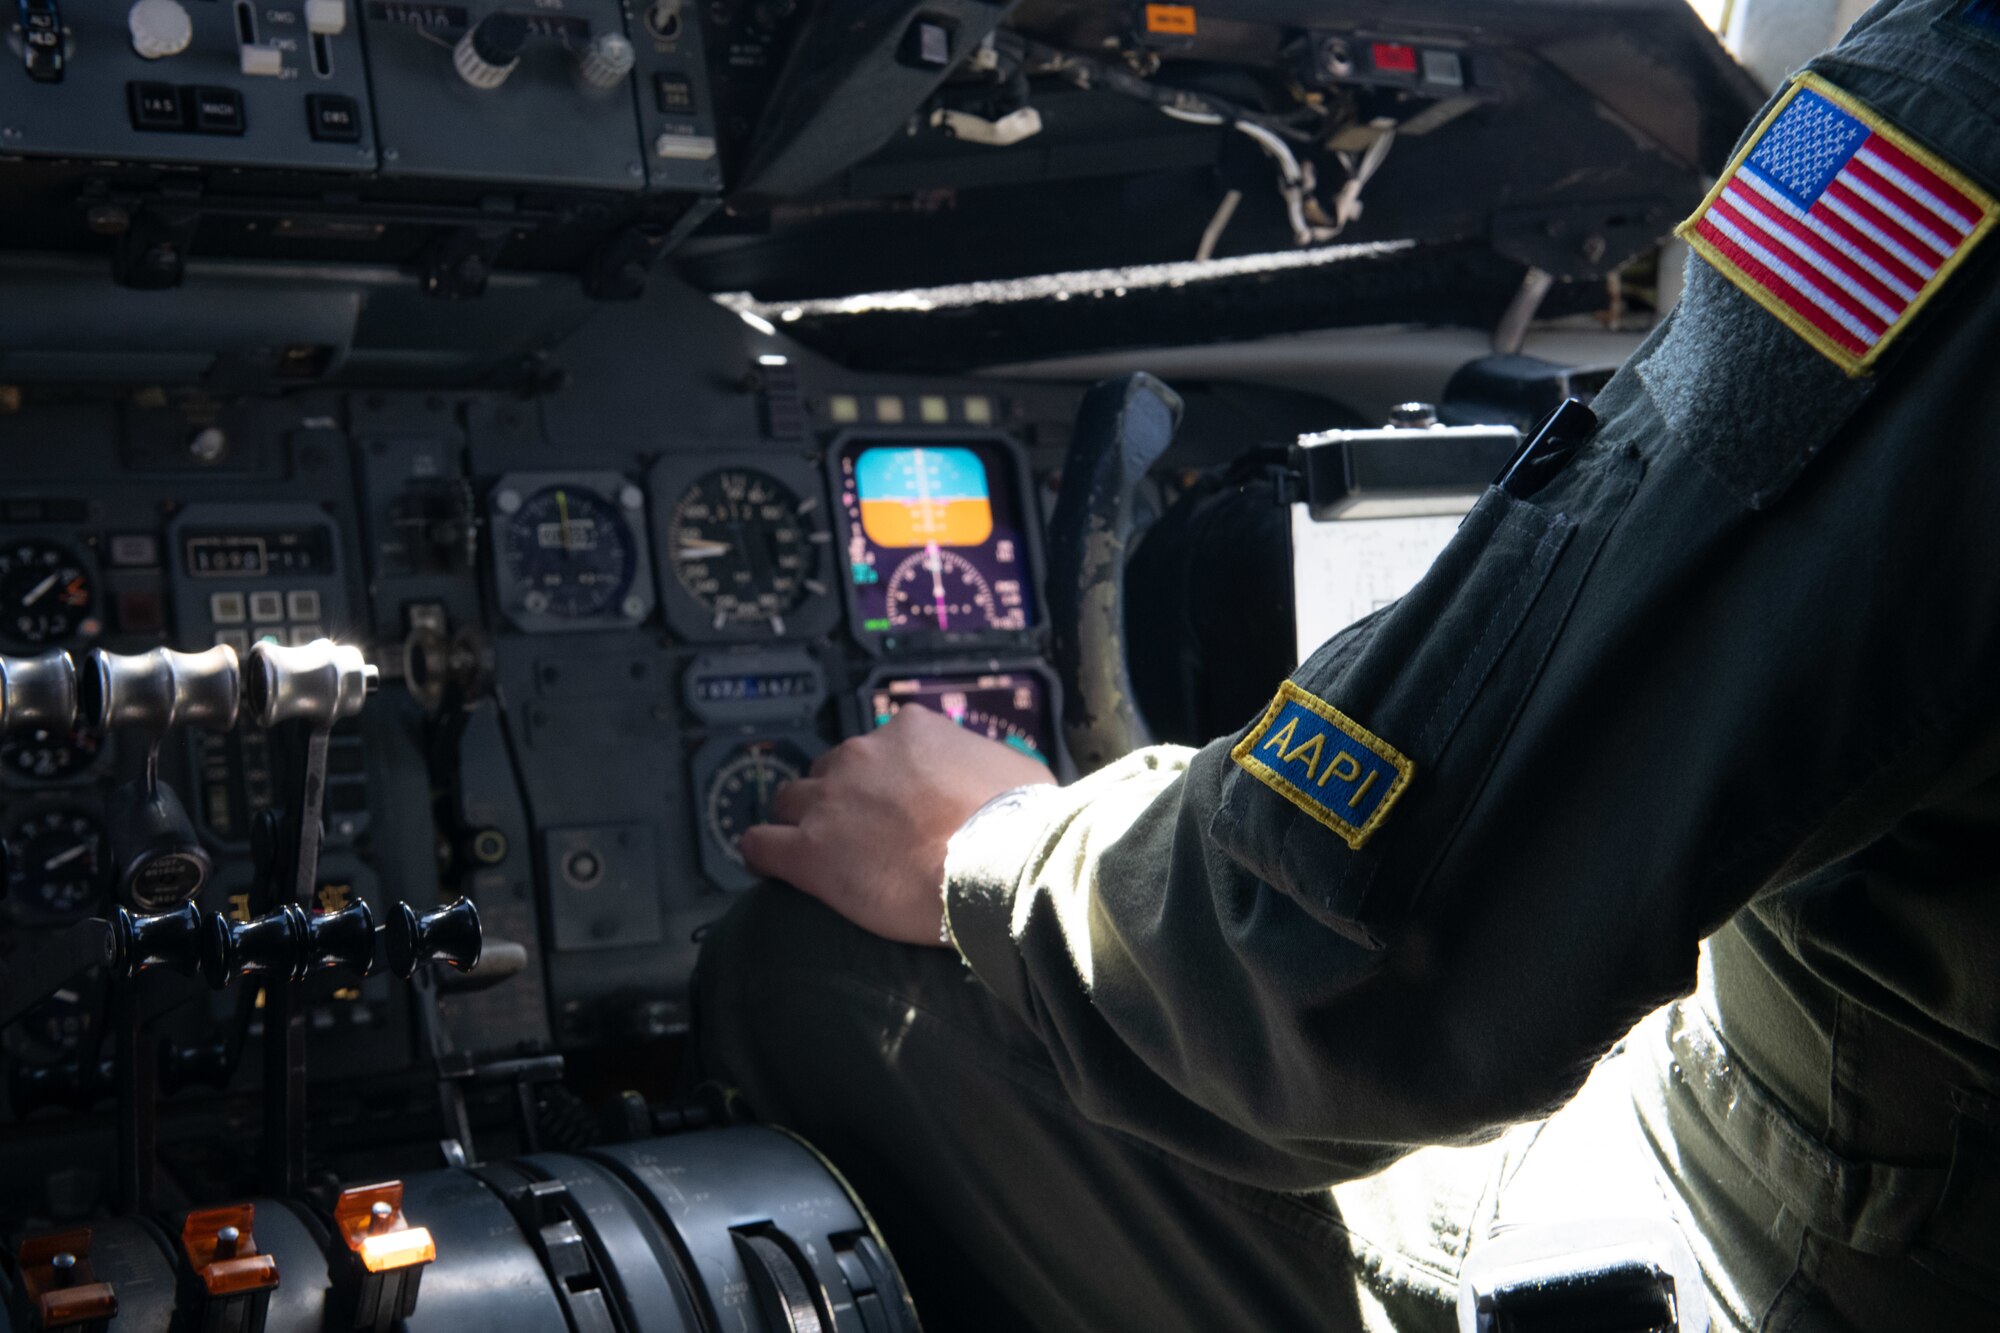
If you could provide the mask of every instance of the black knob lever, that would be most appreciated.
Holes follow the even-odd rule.
[[[307,914],[306,962],[297,977],[301,978],[312,970],[341,969],[356,977],[367,977],[373,970],[375,959],[375,925],[372,911],[365,900],[357,898],[347,906],[335,911]]]
[[[217,914],[210,915],[203,941],[201,970],[216,989],[248,975],[262,975],[289,981],[303,980],[313,970],[338,967],[363,977],[372,970],[374,950],[373,914],[365,901],[358,900],[335,912],[311,914],[296,904],[285,904],[264,915],[248,921],[234,921]]]
[[[202,920],[200,911],[190,903],[166,912],[144,916],[121,907],[113,912],[108,950],[110,974],[120,979],[129,979],[144,971],[163,966],[181,974],[192,976],[200,969],[202,958]]]
[[[482,953],[483,933],[476,906],[466,897],[426,914],[420,914],[408,902],[397,902],[384,927],[384,947],[390,971],[399,978],[409,979],[423,963],[442,960],[459,972],[468,972],[478,965]]]

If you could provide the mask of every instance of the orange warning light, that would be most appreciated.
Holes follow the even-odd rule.
[[[1174,4],[1149,4],[1145,6],[1145,30],[1150,34],[1176,36],[1195,36],[1197,29],[1197,16],[1194,6]]]

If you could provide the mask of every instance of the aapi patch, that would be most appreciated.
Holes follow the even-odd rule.
[[[1678,233],[1713,267],[1850,376],[1865,374],[2000,218],[2000,206],[1971,180],[1857,99],[1814,74],[1799,75]]]
[[[1359,850],[1380,826],[1410,780],[1415,767],[1406,756],[1331,705],[1287,679],[1259,723],[1235,746],[1230,755],[1240,767],[1342,838],[1353,849]]]

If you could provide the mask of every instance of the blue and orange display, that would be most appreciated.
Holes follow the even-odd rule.
[[[1018,466],[1004,444],[988,439],[933,444],[850,441],[838,456],[848,572],[857,627],[866,635],[970,635],[1026,630],[1032,625],[1031,578],[1017,516],[1022,508],[1014,484]]]
[[[857,460],[855,474],[863,532],[874,545],[887,548],[921,547],[931,544],[960,547],[984,544],[993,531],[993,514],[985,467],[971,450],[957,447],[932,448],[913,447],[870,449]]]

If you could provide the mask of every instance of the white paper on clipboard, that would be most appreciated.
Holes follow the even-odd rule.
[[[1464,514],[1314,521],[1303,503],[1291,505],[1291,525],[1296,645],[1301,662],[1338,631],[1407,593],[1428,569],[1459,527]]]

